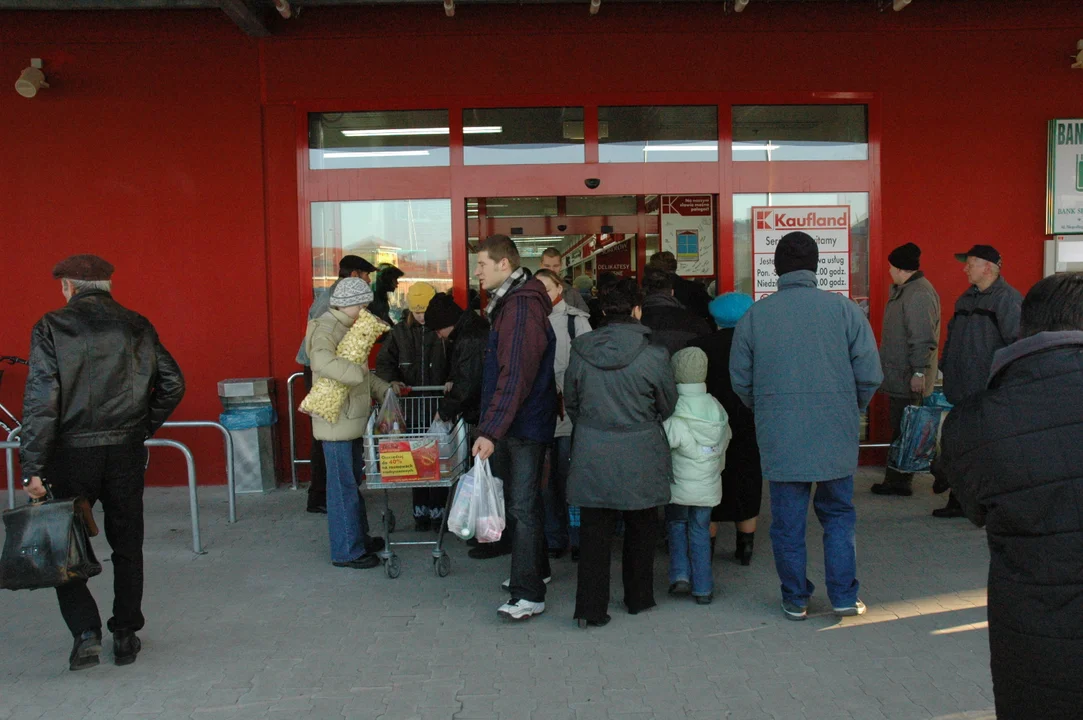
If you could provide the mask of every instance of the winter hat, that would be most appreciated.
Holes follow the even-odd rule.
[[[594,284],[592,278],[588,275],[584,274],[575,278],[573,282],[573,287],[581,293],[588,292],[593,288]]]
[[[917,271],[920,266],[920,260],[921,250],[915,243],[907,243],[894,249],[889,255],[888,259],[890,264],[896,268],[906,271]]]
[[[114,271],[114,266],[99,256],[88,254],[81,254],[69,257],[55,265],[52,271],[53,279],[64,279],[86,281],[109,281]]]
[[[780,240],[775,252],[775,265],[776,273],[781,276],[791,272],[802,270],[816,271],[818,262],[818,247],[816,242],[809,234],[797,231],[786,234]]]
[[[366,272],[370,273],[376,271],[376,267],[362,257],[355,255],[344,255],[339,262],[339,271],[362,272]]]
[[[330,299],[330,306],[339,308],[366,305],[374,300],[374,294],[368,283],[360,279],[351,277],[339,280],[335,286]]]
[[[742,317],[754,303],[753,298],[746,294],[731,292],[719,296],[713,299],[708,306],[709,312],[719,328],[734,328]]]
[[[456,325],[464,311],[450,296],[444,293],[437,293],[431,300],[425,313],[426,326],[433,330],[439,330]]]
[[[414,282],[407,293],[407,303],[410,311],[416,313],[424,313],[433,298],[436,294],[435,288],[430,284],[423,282]]]
[[[702,383],[706,381],[708,365],[708,359],[706,354],[702,349],[695,347],[688,347],[677,352],[671,360],[677,384],[689,384]]]

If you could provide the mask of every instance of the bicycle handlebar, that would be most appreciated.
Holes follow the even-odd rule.
[[[13,365],[27,365],[29,364],[27,360],[20,358],[16,356],[0,356],[0,364],[6,363]]]

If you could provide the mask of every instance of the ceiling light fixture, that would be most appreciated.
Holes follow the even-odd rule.
[[[40,88],[49,88],[49,84],[45,80],[45,76],[42,69],[42,60],[39,58],[33,58],[30,62],[30,66],[23,70],[15,84],[16,91],[22,96],[28,98],[34,98]]]
[[[590,15],[597,15],[600,9],[601,0],[590,0],[589,11]]]
[[[716,143],[708,144],[670,145],[658,145],[652,146],[648,145],[644,147],[644,152],[657,152],[661,151],[668,152],[706,152],[717,151],[718,147]]]
[[[400,136],[448,135],[451,131],[449,127],[425,127],[421,128],[402,128],[380,129],[346,130],[340,131],[345,137],[377,137]],[[498,134],[503,132],[502,126],[467,126],[463,128],[464,134]]]
[[[455,5],[454,0],[443,0],[443,5],[445,13],[447,17],[453,17],[455,13]]]
[[[368,151],[360,152],[356,151],[340,152],[324,152],[323,157],[326,159],[361,158],[394,157],[423,156],[427,156],[430,154],[428,150],[410,150],[406,151]]]
[[[743,11],[747,6],[751,0],[734,0],[734,11],[739,13]]]
[[[906,8],[913,0],[893,0],[893,7],[894,11],[898,12]]]

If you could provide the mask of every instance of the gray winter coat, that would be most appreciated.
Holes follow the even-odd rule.
[[[730,373],[733,388],[744,404],[754,411],[764,477],[772,482],[819,482],[851,476],[857,469],[860,416],[884,378],[873,333],[859,306],[845,297],[817,289],[815,273],[803,270],[784,274],[778,281],[779,292],[755,303],[737,325],[731,350]]]
[[[577,290],[568,282],[563,282],[563,287],[562,298],[569,306],[583,311],[589,313],[589,308],[587,303],[582,294]]]
[[[580,506],[624,510],[639,510],[669,503],[672,477],[670,448],[662,423],[673,413],[677,400],[677,390],[668,353],[663,346],[649,343],[650,330],[635,321],[611,318],[608,324],[574,340],[564,385],[565,407],[574,424],[571,468],[567,484],[568,503]]]
[[[937,351],[939,346],[941,313],[939,295],[921,272],[917,272],[903,285],[892,285],[891,293],[884,312],[880,357],[884,380],[881,390],[892,397],[910,398],[910,380],[915,372],[925,373],[925,396],[932,394],[937,374]]]
[[[320,317],[330,310],[330,300],[331,296],[341,279],[336,280],[330,287],[316,291],[313,302],[309,309],[308,318],[309,321]],[[303,340],[296,357],[296,362],[301,365],[306,367],[310,367],[310,360],[306,348],[306,340]]]
[[[944,377],[943,387],[946,398],[953,404],[986,389],[995,351],[1014,343],[1019,336],[1022,296],[1001,277],[983,292],[972,284],[957,301],[954,314],[948,325],[948,333],[941,359]]]
[[[549,317],[556,339],[554,370],[557,391],[559,396],[563,397],[564,387],[564,377],[570,361],[572,337],[569,331],[569,318],[573,318],[576,338],[590,332],[589,313],[571,306],[563,300],[554,306]],[[554,437],[567,437],[573,434],[573,426],[571,419],[563,408],[559,406]]]

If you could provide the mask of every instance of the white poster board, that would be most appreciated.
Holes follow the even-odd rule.
[[[695,276],[713,276],[715,272],[714,259],[714,221],[711,195],[663,195],[661,199],[660,242],[661,250],[672,252],[678,261],[677,274],[684,277]]]
[[[777,291],[778,278],[774,266],[774,256],[779,240],[788,233],[798,231],[806,232],[816,240],[819,248],[819,262],[817,272],[818,285],[821,289],[849,296],[850,290],[850,206],[798,206],[794,207],[752,207],[754,299],[758,300]]]
[[[1046,234],[1083,234],[1083,119],[1058,119],[1049,122],[1048,132],[1047,187],[1047,211]]]

